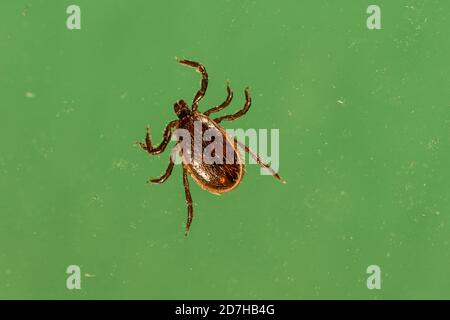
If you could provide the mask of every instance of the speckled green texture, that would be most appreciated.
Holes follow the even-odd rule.
[[[450,298],[450,150],[450,50],[449,1],[188,1],[137,1],[114,0],[78,1],[7,0],[0,2],[0,298],[76,299],[81,298],[159,299],[206,298],[348,299]],[[246,117],[223,125],[229,128],[280,128],[280,173],[288,182],[284,186],[269,176],[260,176],[258,167],[250,165],[241,185],[231,193],[218,196],[203,191],[191,181],[196,214],[189,237],[183,236],[186,211],[180,166],[163,186],[146,185],[145,180],[163,173],[170,153],[151,157],[132,145],[145,136],[145,126],[149,123],[156,143],[166,123],[174,118],[172,103],[180,98],[191,100],[199,85],[199,75],[175,62],[175,56],[202,61],[210,74],[210,87],[200,107],[203,111],[225,99],[225,81],[229,79],[236,95],[231,109],[236,110],[243,104],[243,87],[250,86],[254,104]],[[82,267],[82,290],[66,290],[66,268],[73,263]],[[66,7],[73,2],[81,7],[82,29],[70,31],[66,28]],[[382,269],[382,290],[366,289],[366,268],[373,263]],[[382,30],[366,29],[367,5],[379,4],[382,14]]]

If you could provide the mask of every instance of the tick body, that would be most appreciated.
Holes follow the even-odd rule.
[[[232,139],[219,124],[225,120],[231,121],[245,115],[250,108],[251,100],[248,89],[244,91],[246,99],[244,106],[236,113],[213,118],[212,114],[221,111],[229,105],[233,97],[233,92],[227,83],[227,97],[223,103],[204,112],[198,111],[198,104],[205,94],[208,84],[208,75],[204,66],[198,62],[186,60],[178,60],[179,63],[195,68],[202,76],[201,85],[193,100],[191,109],[184,100],[177,101],[174,105],[174,111],[178,118],[170,122],[166,127],[163,134],[163,141],[157,146],[152,145],[148,126],[144,142],[139,143],[140,147],[152,155],[160,154],[165,150],[175,129],[184,129],[188,134],[190,138],[189,148],[180,150],[179,145],[182,141],[181,137],[177,137],[177,143],[172,152],[179,152],[182,160],[183,174],[183,181],[188,212],[188,216],[186,224],[186,235],[188,234],[193,218],[193,204],[189,187],[188,174],[203,189],[215,194],[220,194],[228,192],[236,188],[241,181],[244,174],[244,165],[239,151],[239,147],[252,156],[260,166],[268,170],[275,178],[284,183],[283,179],[268,165],[262,162],[257,154],[236,139]],[[198,154],[207,147],[208,143],[202,139],[200,149],[195,149],[196,133],[202,136],[206,132],[221,138],[222,144],[221,161],[211,163],[205,162],[202,156]],[[171,174],[174,166],[173,155],[169,159],[169,164],[165,172],[161,177],[149,180],[148,183],[164,183]]]

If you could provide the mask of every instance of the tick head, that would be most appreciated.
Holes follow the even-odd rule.
[[[174,104],[174,110],[179,119],[180,119],[190,114],[190,110],[189,107],[185,101],[181,99]]]

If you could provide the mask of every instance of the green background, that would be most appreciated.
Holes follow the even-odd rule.
[[[5,1],[0,3],[0,298],[143,298],[330,299],[450,298],[450,172],[449,17],[449,1],[176,1]],[[183,236],[186,211],[180,166],[176,166],[172,177],[164,185],[147,185],[145,181],[162,173],[167,165],[169,152],[152,158],[132,144],[144,137],[146,125],[150,123],[155,143],[160,140],[164,125],[175,117],[172,106],[179,97],[190,101],[199,85],[199,74],[175,62],[175,56],[202,61],[210,74],[210,87],[199,109],[204,110],[225,100],[225,81],[229,79],[236,96],[230,110],[237,110],[244,103],[243,88],[250,85],[254,105],[246,116],[234,122],[223,122],[226,128],[280,128],[280,173],[288,182],[284,186],[271,177],[260,175],[258,166],[250,165],[241,185],[231,193],[219,196],[205,192],[190,179],[196,214],[189,237]],[[66,289],[66,267],[72,264],[82,267],[82,290]],[[382,30],[367,30],[367,5],[376,4],[382,8]],[[81,30],[66,29],[66,6],[76,3],[81,7]],[[374,263],[382,269],[382,290],[368,290],[366,268]]]

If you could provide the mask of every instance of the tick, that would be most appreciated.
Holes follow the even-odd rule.
[[[231,163],[225,159],[220,163],[206,163],[202,161],[192,160],[191,152],[181,152],[177,147],[181,140],[178,136],[173,152],[178,151],[182,161],[183,181],[188,214],[186,225],[186,235],[188,234],[193,218],[193,204],[189,186],[188,175],[203,189],[214,194],[220,194],[228,192],[236,188],[240,183],[244,174],[244,166],[238,146],[243,149],[262,167],[266,169],[277,179],[281,182],[286,183],[268,164],[262,162],[259,156],[246,145],[230,137],[220,125],[221,121],[231,121],[239,118],[247,113],[251,104],[251,98],[247,87],[244,91],[246,100],[243,108],[235,113],[213,118],[213,114],[226,108],[232,100],[234,94],[227,82],[227,97],[223,103],[204,112],[198,110],[199,103],[206,93],[208,82],[208,75],[204,66],[198,62],[186,60],[177,60],[182,64],[196,69],[202,76],[200,88],[194,97],[191,108],[182,98],[174,104],[174,111],[178,119],[170,121],[164,129],[162,142],[156,146],[152,145],[149,126],[147,129],[145,142],[139,142],[139,146],[151,155],[156,155],[164,152],[171,138],[174,129],[183,129],[187,131],[194,142],[194,123],[201,123],[202,134],[207,130],[212,130],[215,136],[221,136],[224,150],[231,150],[233,159]],[[160,184],[166,181],[171,174],[174,166],[174,160],[171,153],[168,166],[164,174],[158,178],[150,179],[147,183]],[[194,147],[192,153],[198,152]],[[202,149],[206,146],[203,140]]]

